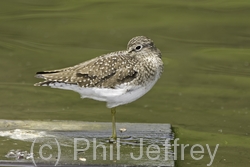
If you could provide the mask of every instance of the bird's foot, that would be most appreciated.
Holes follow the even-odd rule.
[[[110,143],[116,143],[116,141],[117,137],[115,137],[111,136],[108,141]]]

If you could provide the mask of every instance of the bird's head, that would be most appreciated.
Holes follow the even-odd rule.
[[[143,36],[137,36],[133,38],[128,42],[127,49],[127,51],[130,53],[136,53],[136,52],[140,53],[153,52],[159,56],[160,57],[161,57],[161,53],[159,49],[155,46],[153,41],[147,37]]]

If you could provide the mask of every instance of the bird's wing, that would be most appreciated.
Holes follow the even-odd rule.
[[[49,85],[50,83],[57,82],[62,82],[66,83],[77,84],[83,87],[99,87],[112,88],[119,84],[126,82],[129,82],[133,80],[137,73],[137,72],[134,68],[137,63],[137,61],[128,56],[127,56],[125,52],[112,52],[114,53],[107,54],[77,65],[75,66],[57,70],[38,72],[36,76],[40,78],[46,79],[44,80],[46,81],[35,84],[35,86]]]

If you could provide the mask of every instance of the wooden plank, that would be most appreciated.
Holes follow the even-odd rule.
[[[0,120],[0,134],[4,139],[8,138],[10,140],[9,144],[4,145],[4,150],[10,150],[15,151],[21,147],[25,149],[28,153],[34,153],[34,158],[20,161],[9,157],[0,161],[0,165],[16,166],[24,164],[25,165],[31,165],[35,164],[44,165],[77,166],[81,165],[104,166],[111,166],[109,165],[119,166],[174,166],[173,155],[169,146],[170,140],[173,140],[173,135],[170,124],[156,124],[134,123],[117,123],[117,132],[118,138],[115,143],[110,143],[109,138],[111,135],[111,123],[97,122],[63,121],[42,121]],[[18,141],[18,147],[14,146],[11,142],[15,142]],[[119,130],[121,129],[126,130],[126,131]]]

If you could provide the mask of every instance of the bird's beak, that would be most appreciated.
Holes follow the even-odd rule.
[[[128,49],[128,53],[130,53],[134,50],[131,48],[130,48]]]

